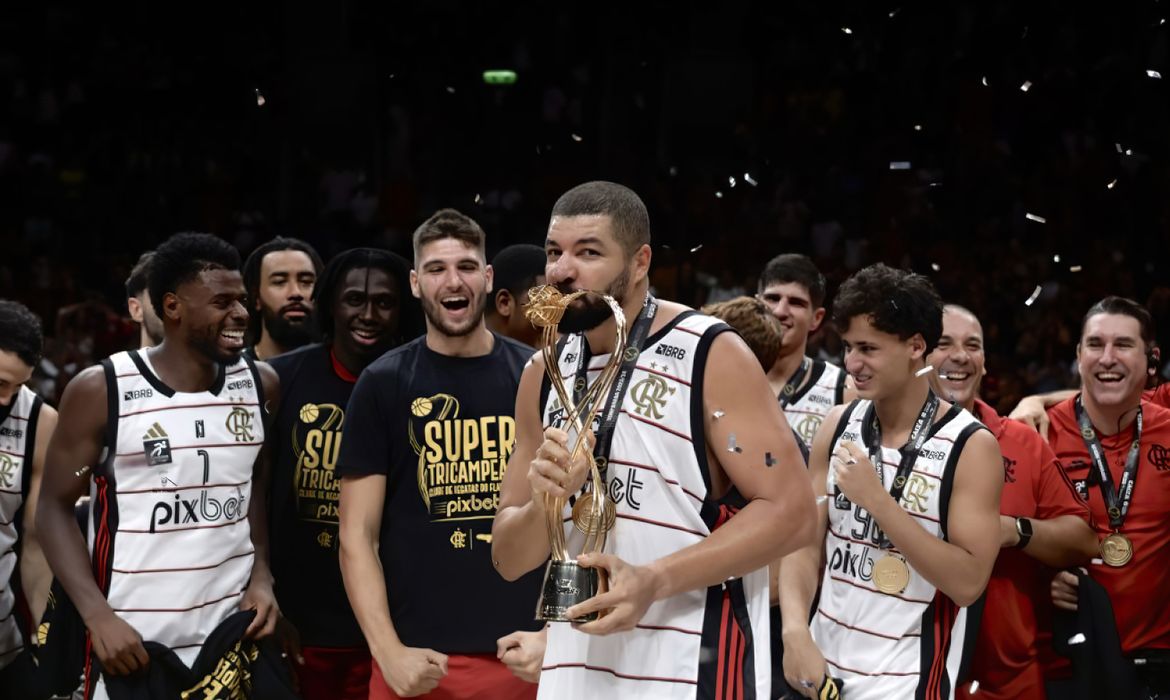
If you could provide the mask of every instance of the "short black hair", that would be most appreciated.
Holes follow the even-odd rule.
[[[845,332],[853,318],[864,315],[877,330],[895,335],[903,341],[920,333],[926,344],[926,354],[934,350],[942,333],[942,301],[930,280],[923,275],[895,269],[880,263],[862,269],[844,282],[838,292],[833,304],[832,319],[839,331]]]
[[[760,277],[758,291],[762,293],[769,285],[795,283],[805,287],[809,294],[813,309],[822,307],[826,297],[826,279],[810,258],[804,255],[790,253],[776,256],[767,263]]]
[[[516,244],[504,248],[495,255],[491,262],[493,270],[493,297],[505,289],[514,297],[520,297],[523,293],[534,285],[537,277],[544,274],[547,257],[545,250],[538,246],[530,244]],[[489,314],[495,312],[495,303],[489,303],[486,310]]]
[[[605,215],[610,217],[614,234],[629,258],[643,245],[648,245],[651,241],[650,225],[648,211],[642,199],[630,188],[609,181],[591,181],[577,186],[564,193],[554,204],[551,215],[567,217],[594,215]]]
[[[125,283],[126,297],[128,299],[136,297],[146,289],[148,284],[149,271],[149,267],[154,255],[154,251],[147,251],[142,253],[133,267]]]
[[[1081,338],[1083,339],[1085,326],[1094,315],[1104,314],[1125,315],[1136,319],[1139,323],[1141,338],[1148,352],[1156,343],[1155,336],[1155,325],[1151,314],[1146,307],[1131,299],[1123,297],[1110,295],[1100,300],[1089,309],[1083,318],[1081,328]]]
[[[412,245],[414,261],[417,266],[422,247],[434,241],[452,238],[477,249],[482,257],[486,257],[485,252],[486,236],[481,226],[472,218],[452,208],[444,208],[435,212],[414,231],[412,238]]]
[[[14,353],[22,362],[30,367],[35,367],[42,356],[44,340],[41,319],[24,305],[16,301],[0,299],[0,350]]]
[[[151,261],[148,282],[149,296],[159,318],[163,317],[163,299],[167,293],[175,292],[179,286],[194,279],[203,271],[216,269],[239,270],[240,256],[236,248],[217,236],[205,233],[184,232],[173,235],[157,248]]]
[[[254,249],[244,262],[242,274],[248,300],[246,307],[249,313],[248,333],[249,343],[255,343],[260,339],[262,316],[256,309],[256,300],[259,299],[260,277],[263,259],[270,253],[289,250],[303,252],[310,258],[316,274],[321,276],[324,265],[322,259],[312,245],[300,239],[289,237],[277,236]]]
[[[314,316],[319,334],[327,343],[332,341],[334,332],[333,303],[336,292],[348,272],[354,269],[370,268],[383,270],[393,278],[399,301],[398,333],[404,339],[412,339],[422,333],[423,323],[419,305],[414,300],[410,289],[409,278],[411,265],[404,257],[386,250],[371,248],[356,248],[341,252],[331,259],[314,288],[312,296],[314,303]]]

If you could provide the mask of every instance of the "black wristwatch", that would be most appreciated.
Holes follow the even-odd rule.
[[[1015,525],[1019,540],[1015,546],[1017,549],[1024,549],[1028,544],[1033,534],[1032,522],[1028,518],[1020,517],[1015,518]]]

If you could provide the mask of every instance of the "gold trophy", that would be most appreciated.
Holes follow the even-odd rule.
[[[575,400],[562,375],[556,349],[559,323],[567,306],[579,297],[594,292],[580,291],[565,295],[552,286],[539,286],[530,290],[525,315],[531,323],[542,330],[545,370],[565,412],[565,431],[577,431],[570,453],[570,465],[583,453],[587,461],[589,472],[588,490],[578,496],[572,510],[572,518],[576,528],[584,535],[583,554],[603,551],[607,534],[616,521],[616,506],[608,497],[600,469],[591,450],[586,446],[586,434],[609,397],[626,351],[627,333],[625,314],[615,298],[601,295],[612,311],[616,322],[614,350],[597,380],[587,389],[583,386],[577,388],[581,398]],[[580,567],[568,551],[563,523],[565,500],[544,494],[544,504],[551,557],[547,566],[536,616],[540,621],[583,622],[598,619],[597,611],[571,621],[565,614],[566,609],[605,591],[606,587],[604,570]],[[583,375],[577,381],[586,382]]]

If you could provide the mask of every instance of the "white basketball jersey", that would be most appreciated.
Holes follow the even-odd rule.
[[[114,612],[136,629],[144,640],[168,645],[190,667],[208,634],[238,608],[251,574],[254,556],[247,513],[251,500],[253,466],[264,439],[264,398],[260,378],[252,362],[243,358],[224,369],[208,392],[177,393],[160,380],[143,351],[117,353],[105,361],[109,410],[108,457],[95,471],[91,489],[90,543],[95,577]],[[104,688],[98,687],[95,697],[104,697]]]
[[[843,399],[846,376],[845,372],[836,365],[820,360],[810,360],[809,377],[795,393],[783,410],[790,425],[806,446],[811,449],[812,441],[824,418],[833,406],[840,404]]]
[[[890,698],[953,699],[961,662],[968,647],[968,613],[910,567],[910,582],[901,594],[885,594],[877,591],[871,579],[875,563],[886,554],[878,547],[879,527],[869,513],[839,494],[830,500],[828,529],[825,542],[826,562],[819,605],[811,625],[812,633],[834,676],[844,678],[848,700],[885,700]],[[969,436],[984,427],[969,412],[956,408],[934,424],[918,456],[899,503],[927,532],[946,541],[949,503],[956,464]],[[845,413],[836,429],[831,452],[841,443],[853,442],[868,454],[874,439],[864,421],[871,402],[855,401]],[[882,447],[883,484],[889,492],[902,457],[897,449]]]
[[[20,584],[17,567],[24,506],[30,486],[35,436],[42,402],[28,387],[21,387],[13,398],[7,417],[0,421],[0,668],[5,667],[19,656],[24,647],[24,636],[20,628],[16,607],[17,603],[16,590]]]
[[[703,540],[731,512],[714,502],[710,494],[702,399],[704,370],[711,340],[729,327],[712,318],[688,311],[647,339],[631,378],[616,425],[606,474],[609,495],[616,503],[617,520],[604,549],[631,564],[643,565]],[[538,696],[545,700],[616,698],[626,700],[716,697],[717,688],[735,688],[744,699],[770,698],[770,665],[767,570],[763,569],[705,590],[690,591],[652,604],[634,630],[602,637],[586,635],[561,622],[550,625]],[[571,389],[584,340],[571,335],[560,352],[560,367]],[[564,414],[555,392],[549,392],[541,411],[546,425],[564,425]],[[565,513],[569,552],[579,554],[583,540]],[[595,381],[609,356],[589,357],[589,382]]]

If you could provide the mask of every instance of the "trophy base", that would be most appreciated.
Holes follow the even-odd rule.
[[[546,568],[542,589],[536,612],[536,620],[548,622],[587,622],[599,619],[602,615],[596,611],[578,618],[571,619],[565,615],[566,610],[574,605],[586,601],[606,589],[602,570],[579,566],[575,560],[563,561],[550,560]]]

